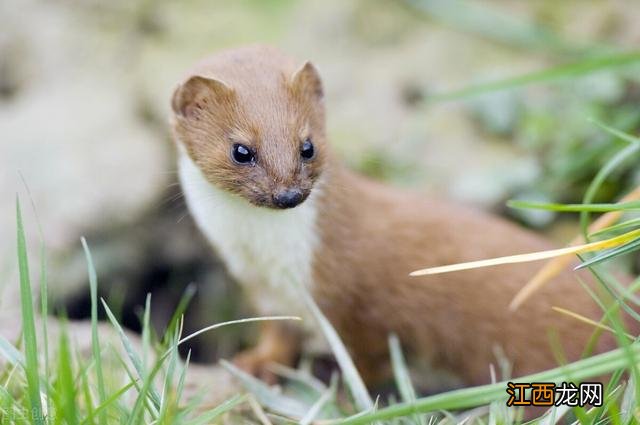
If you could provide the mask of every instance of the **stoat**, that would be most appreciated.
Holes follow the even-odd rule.
[[[297,292],[296,284],[307,288],[348,347],[359,370],[367,382],[375,383],[389,377],[388,334],[397,334],[414,364],[424,366],[426,382],[436,382],[434,376],[446,376],[458,385],[487,383],[498,349],[512,364],[514,377],[558,365],[549,343],[549,331],[556,332],[567,359],[578,359],[594,327],[552,311],[551,306],[559,306],[598,321],[602,313],[570,271],[563,273],[514,313],[508,309],[509,301],[538,268],[538,264],[511,265],[417,278],[408,277],[415,269],[551,248],[547,240],[504,220],[472,209],[378,183],[348,170],[332,152],[326,134],[323,84],[317,70],[309,61],[302,65],[273,47],[255,46],[220,52],[194,66],[176,89],[171,100],[173,134],[179,150],[180,181],[192,215],[233,276],[242,285],[254,308],[261,315],[289,314],[302,316],[304,325],[298,328],[273,322],[264,326],[256,347],[239,355],[238,363],[257,375],[266,376],[269,362],[292,364],[301,348],[323,350],[322,341]],[[598,351],[612,345],[612,339],[599,341]]]

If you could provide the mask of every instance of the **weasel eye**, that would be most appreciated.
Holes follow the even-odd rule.
[[[253,162],[255,158],[252,152],[247,146],[240,144],[234,144],[232,150],[232,156],[234,161],[240,164],[248,164]]]
[[[307,138],[303,143],[301,147],[301,155],[303,159],[308,160],[312,159],[314,155],[314,147],[312,141],[311,143],[311,139]]]

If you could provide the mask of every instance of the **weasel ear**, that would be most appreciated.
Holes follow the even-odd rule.
[[[223,82],[219,80],[196,75],[191,77],[185,82],[179,85],[174,92],[171,101],[171,105],[173,110],[176,115],[187,118],[192,116],[207,106],[212,106],[223,102],[233,94],[233,90]]]
[[[308,61],[303,64],[303,66],[294,73],[291,78],[291,85],[295,92],[312,96],[316,100],[322,100],[324,96],[324,93],[321,79],[317,70],[311,62]]]

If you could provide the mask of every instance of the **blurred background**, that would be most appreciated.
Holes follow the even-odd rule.
[[[33,264],[39,261],[39,223],[42,229],[50,273],[49,290],[57,311],[77,320],[89,317],[89,304],[86,265],[79,238],[85,235],[95,258],[101,293],[130,329],[137,330],[146,293],[152,292],[152,319],[160,334],[185,291],[196,291],[187,312],[185,333],[215,322],[251,314],[240,294],[193,225],[177,185],[174,148],[168,131],[169,99],[174,86],[191,63],[219,49],[255,42],[274,44],[303,61],[309,59],[319,68],[325,84],[330,139],[342,159],[367,175],[426,193],[434,193],[510,217],[563,243],[579,231],[576,216],[507,210],[504,205],[508,198],[579,203],[594,174],[624,145],[589,121],[591,117],[635,135],[640,124],[640,56],[623,67],[612,61],[597,73],[564,72],[497,90],[463,91],[483,84],[634,49],[640,45],[640,2],[632,0],[548,0],[526,1],[488,0],[335,0],[313,1],[273,0],[206,1],[120,0],[4,0],[0,2],[0,248],[0,309],[8,318],[16,307],[15,192],[21,195]],[[251,339],[251,334],[237,328],[204,336],[191,346],[196,360],[209,361],[229,356]],[[596,196],[597,201],[612,201],[640,182],[640,169],[637,155],[620,166]]]

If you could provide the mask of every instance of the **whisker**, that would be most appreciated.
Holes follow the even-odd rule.
[[[189,212],[188,211],[184,213],[177,219],[176,223],[178,224],[189,215]]]

